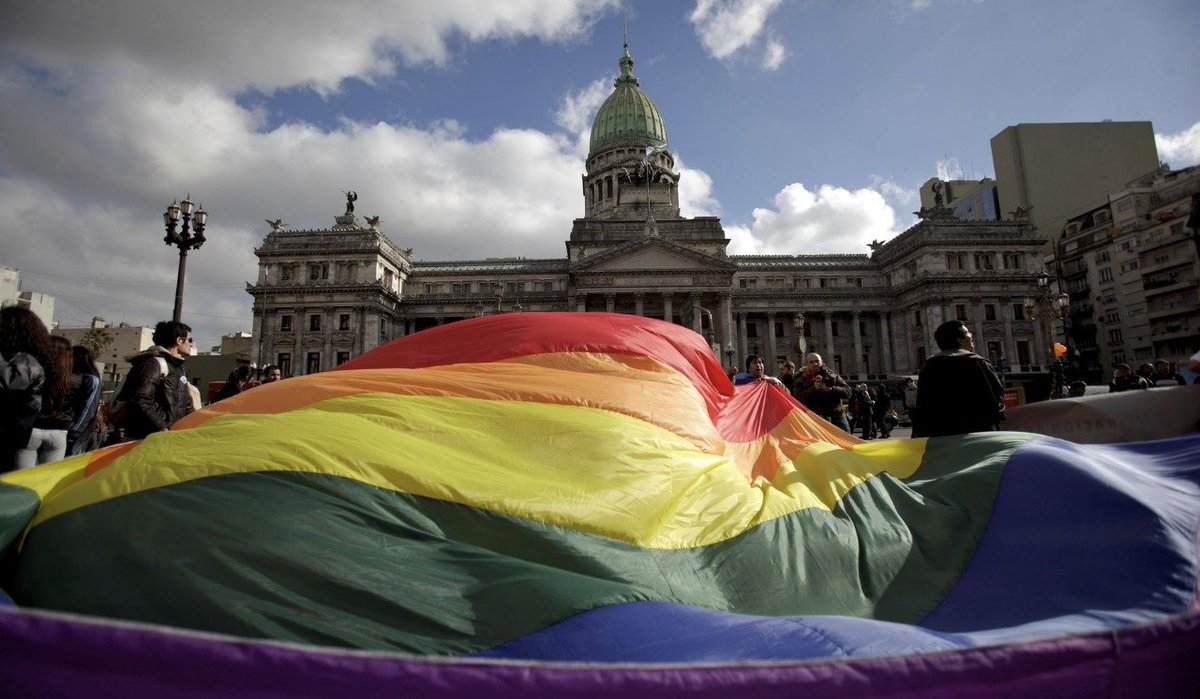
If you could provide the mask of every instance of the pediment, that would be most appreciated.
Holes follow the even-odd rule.
[[[580,260],[572,267],[575,272],[638,271],[732,271],[736,266],[726,259],[710,255],[664,239],[654,238],[643,238],[617,247],[591,257]]]

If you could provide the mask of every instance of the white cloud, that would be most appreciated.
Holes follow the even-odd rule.
[[[1155,134],[1156,141],[1160,159],[1168,163],[1174,168],[1180,168],[1200,164],[1200,121],[1190,127],[1175,134]]]
[[[920,201],[919,188],[906,187],[897,183],[891,178],[885,178],[871,175],[872,188],[879,192],[890,202],[906,209],[918,206]]]
[[[957,158],[953,157],[948,157],[937,161],[935,166],[938,179],[949,181],[950,180],[961,180],[964,176],[964,172]]]
[[[205,346],[216,343],[220,334],[249,329],[251,301],[244,283],[257,277],[253,251],[268,230],[262,219],[282,216],[294,228],[327,228],[344,209],[343,190],[357,190],[359,215],[383,215],[383,232],[424,259],[503,255],[560,256],[570,220],[584,213],[579,181],[588,117],[606,91],[595,83],[566,97],[557,114],[562,133],[503,127],[476,137],[451,119],[423,125],[343,121],[328,129],[294,121],[268,129],[260,111],[240,105],[235,97],[249,85],[267,90],[295,86],[331,91],[349,77],[370,80],[389,73],[394,60],[440,64],[450,61],[447,40],[527,37],[556,42],[577,35],[617,0],[402,3],[368,2],[338,4],[259,2],[214,9],[214,3],[158,3],[150,10],[130,2],[93,3],[62,1],[15,5],[0,26],[5,63],[0,65],[0,263],[21,267],[26,289],[56,295],[59,320],[82,325],[93,315],[147,325],[170,315],[178,251],[162,243],[161,212],[171,200],[189,193],[209,210],[208,243],[189,255],[184,313]]]
[[[726,59],[757,42],[770,16],[780,5],[783,0],[698,0],[689,18],[704,49],[716,59]],[[778,45],[778,49],[768,46],[764,59],[764,66],[771,70],[778,66],[767,66],[773,53],[783,50],[783,46],[773,39],[771,44]]]
[[[893,210],[878,191],[867,188],[853,190],[822,184],[814,193],[800,183],[792,183],[775,195],[773,209],[758,208],[753,211],[753,223],[749,226],[726,226],[730,239],[729,252],[735,254],[789,254],[866,253],[868,243],[875,239],[886,240],[896,235],[896,218]]]
[[[772,71],[778,69],[782,64],[788,55],[787,49],[781,42],[776,39],[772,39],[768,41],[765,49],[761,66],[765,70]]]
[[[316,0],[210,0],[203,2],[156,2],[149,5],[131,0],[45,0],[6,7],[4,23],[0,24],[0,43],[56,71],[122,56],[128,61],[154,67],[154,72],[184,84],[199,81],[222,91],[240,91],[250,86],[268,92],[288,86],[306,86],[325,93],[336,91],[343,80],[353,77],[370,81],[393,74],[397,57],[408,64],[445,65],[450,59],[448,40],[459,37],[472,41],[530,38],[551,42],[567,42],[584,34],[603,13],[618,5],[620,0],[509,0],[484,3],[471,0],[440,0],[436,2],[391,2],[387,0],[347,0],[335,4]]]
[[[612,92],[612,78],[606,77],[597,79],[580,90],[570,93],[563,97],[560,105],[555,114],[556,123],[574,137],[574,153],[581,158],[586,158],[590,144],[591,121],[599,107]]]
[[[708,216],[716,216],[720,214],[721,207],[713,193],[713,180],[705,171],[687,167],[680,155],[675,153],[676,170],[680,173],[679,189],[680,209],[681,215],[685,217]]]

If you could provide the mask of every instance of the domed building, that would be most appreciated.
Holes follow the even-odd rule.
[[[620,312],[654,317],[685,325],[706,336],[724,365],[739,366],[748,354],[763,355],[772,371],[777,358],[797,358],[797,349],[816,351],[852,381],[915,373],[925,358],[937,351],[932,332],[944,319],[959,318],[969,323],[981,354],[1008,359],[1013,371],[1040,371],[1048,360],[1033,349],[1048,346],[1042,330],[1024,314],[1022,301],[1041,270],[1040,250],[1045,241],[1027,220],[963,221],[943,206],[923,211],[921,222],[868,254],[729,256],[728,240],[718,217],[681,217],[676,173],[665,117],[634,76],[634,61],[625,44],[613,90],[595,115],[581,187],[584,216],[573,221],[565,259],[492,258],[480,260],[419,261],[380,231],[377,220],[363,222],[349,207],[332,228],[294,231],[276,225],[255,252],[260,260],[259,279],[247,289],[254,299],[253,355],[258,364],[281,364],[286,376],[325,370],[395,338],[438,325],[489,313],[520,311]]]

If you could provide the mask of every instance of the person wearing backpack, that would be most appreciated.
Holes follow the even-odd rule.
[[[153,433],[166,430],[175,422],[193,411],[193,405],[183,367],[185,359],[194,352],[194,340],[190,326],[177,321],[161,321],[156,326],[152,338],[155,345],[129,358],[131,371],[115,400],[124,403],[124,409],[117,426],[123,431],[125,439],[142,439]]]

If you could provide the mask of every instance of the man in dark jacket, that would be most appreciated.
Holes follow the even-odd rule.
[[[929,358],[919,373],[917,407],[912,433],[912,437],[933,437],[996,430],[1003,417],[1003,385],[990,363],[974,351],[973,335],[963,322],[955,320],[945,322],[936,329],[934,337],[941,352]]]
[[[820,416],[849,433],[850,427],[841,406],[843,400],[848,400],[851,395],[851,388],[843,378],[826,366],[819,354],[810,352],[805,359],[805,365],[800,374],[795,377],[793,394],[797,400],[814,413]]]
[[[129,376],[118,399],[128,402],[121,426],[127,439],[142,439],[150,434],[168,429],[176,421],[192,412],[193,406],[183,366],[186,357],[193,353],[194,341],[190,326],[176,321],[162,321],[157,324],[152,338],[156,345],[128,359],[132,365]]]

